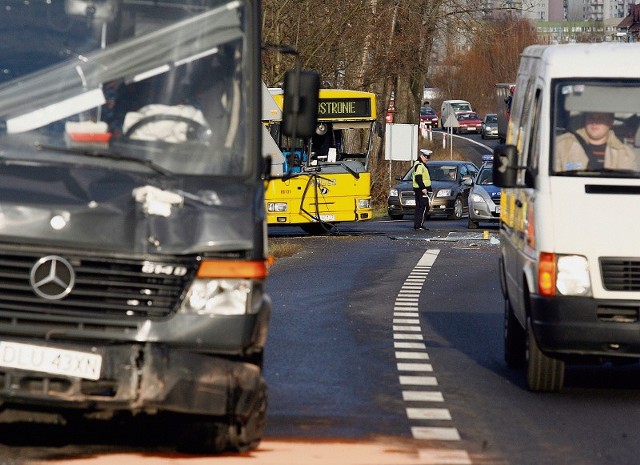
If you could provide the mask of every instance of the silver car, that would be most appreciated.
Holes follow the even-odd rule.
[[[468,229],[477,229],[480,222],[498,223],[500,219],[500,204],[501,188],[493,184],[492,162],[484,162],[474,180],[468,198],[468,209],[469,213],[468,224]]]
[[[498,138],[498,123],[497,114],[493,113],[488,113],[490,114],[486,114],[482,122],[481,131],[481,135],[482,139],[494,138]]]

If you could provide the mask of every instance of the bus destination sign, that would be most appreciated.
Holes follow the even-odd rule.
[[[370,100],[365,98],[337,98],[335,99],[321,99],[319,103],[318,112],[319,119],[366,118],[371,116]]]

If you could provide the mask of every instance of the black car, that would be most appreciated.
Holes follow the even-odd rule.
[[[427,166],[432,184],[433,196],[428,215],[446,215],[451,219],[460,219],[468,210],[468,198],[473,179],[478,174],[478,169],[473,162],[453,160],[449,161],[443,160],[427,161]],[[415,208],[415,199],[412,184],[412,168],[402,177],[398,177],[399,183],[390,189],[388,200],[388,215],[393,219],[400,219],[406,215],[413,215]]]

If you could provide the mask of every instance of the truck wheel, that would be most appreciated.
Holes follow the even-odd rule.
[[[508,366],[512,368],[518,368],[524,366],[526,359],[526,333],[515,316],[509,299],[505,297],[504,304],[504,326],[503,330],[504,346],[504,357]]]
[[[215,454],[223,452],[228,449],[229,445],[228,425],[220,421],[209,421],[205,419],[190,420],[189,418],[178,422],[179,430],[174,430],[177,435],[177,450],[189,454]]]
[[[209,419],[205,417],[189,418],[173,422],[171,431],[176,434],[178,450],[185,453],[194,454],[216,454],[228,451],[245,452],[257,448],[262,439],[264,430],[267,407],[267,384],[262,378],[251,403],[248,416],[242,418],[238,417],[226,420],[221,418]]]
[[[563,361],[549,357],[542,352],[539,347],[531,328],[530,318],[527,323],[527,344],[526,348],[527,362],[527,372],[526,377],[528,390],[539,392],[556,392],[561,390],[564,382],[565,365]]]
[[[462,218],[463,212],[463,204],[462,200],[460,196],[459,196],[455,198],[453,212],[449,217],[449,219],[453,219],[458,220]]]
[[[261,379],[260,383],[249,414],[247,418],[235,425],[231,425],[229,429],[229,438],[231,446],[234,450],[241,452],[256,449],[261,441],[264,431],[267,406],[267,386],[265,380]]]

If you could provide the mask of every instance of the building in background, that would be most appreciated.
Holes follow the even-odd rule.
[[[619,40],[630,42],[635,42],[640,41],[640,5],[630,5],[628,15],[617,25],[617,33]]]

